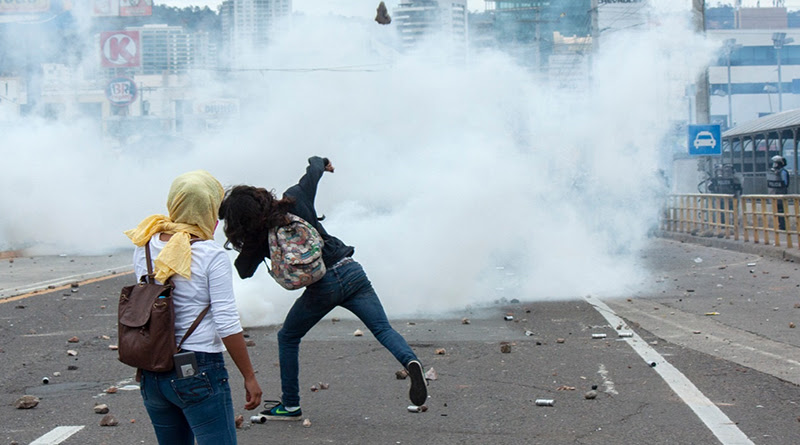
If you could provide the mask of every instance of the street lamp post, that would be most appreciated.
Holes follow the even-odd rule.
[[[734,51],[739,49],[743,46],[740,44],[736,44],[736,39],[730,38],[732,39],[726,39],[724,43],[725,52],[727,60],[727,89],[728,111],[728,128],[733,128],[732,107],[732,96],[731,73],[731,56]]]
[[[767,93],[768,94],[768,98],[770,110],[770,114],[771,113],[773,112],[771,98],[771,93],[779,92],[777,87],[770,85],[765,85],[763,89],[763,91]]]
[[[782,89],[781,66],[781,49],[786,45],[793,42],[795,40],[792,38],[786,38],[786,33],[782,32],[773,33],[772,39],[774,43],[774,47],[776,51],[777,60],[778,76],[778,88],[779,108],[779,112],[783,111],[782,108]]]

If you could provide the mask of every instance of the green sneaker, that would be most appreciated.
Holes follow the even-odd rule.
[[[267,420],[296,421],[302,420],[302,410],[299,408],[293,411],[287,411],[283,403],[276,401],[265,401],[265,410],[261,411],[260,414],[266,417]]]

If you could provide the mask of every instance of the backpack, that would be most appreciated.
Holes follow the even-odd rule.
[[[193,323],[177,346],[175,342],[175,315],[172,294],[174,287],[170,278],[165,284],[157,284],[154,279],[149,243],[145,247],[148,274],[142,276],[137,284],[122,287],[118,307],[118,346],[119,360],[127,365],[140,369],[157,372],[171,371],[174,366],[173,355],[177,353],[183,343],[197,327],[209,310],[210,305],[205,308]]]
[[[322,250],[324,242],[318,231],[308,222],[292,214],[286,214],[291,221],[287,225],[271,229],[268,236],[269,251],[272,268],[267,265],[269,274],[285,289],[294,290],[310,285],[322,278],[326,272],[326,268],[322,258]]]

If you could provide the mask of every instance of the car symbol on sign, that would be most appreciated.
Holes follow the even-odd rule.
[[[693,143],[696,150],[701,147],[707,147],[714,148],[717,143],[711,132],[707,131],[700,131],[696,136]]]

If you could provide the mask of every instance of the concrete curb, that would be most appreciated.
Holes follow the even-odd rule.
[[[15,251],[0,251],[0,260],[16,258],[22,256],[23,252],[24,251],[17,250]]]
[[[794,248],[790,249],[783,246],[774,246],[724,238],[697,236],[689,234],[660,231],[658,236],[663,238],[705,246],[735,251],[794,262],[800,262],[800,248]]]

